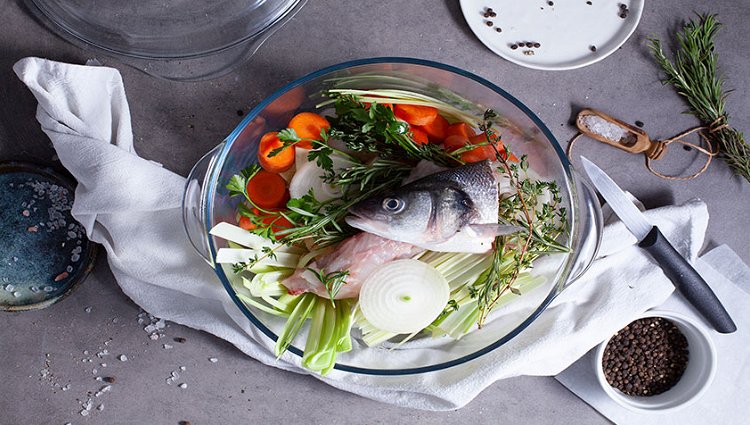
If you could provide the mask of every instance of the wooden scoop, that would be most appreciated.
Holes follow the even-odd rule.
[[[665,154],[664,144],[659,141],[652,141],[647,134],[643,130],[621,121],[599,111],[592,109],[584,109],[579,112],[576,120],[576,124],[579,130],[584,134],[594,139],[628,152],[636,154],[640,153],[644,153],[651,159],[656,160],[661,158]]]

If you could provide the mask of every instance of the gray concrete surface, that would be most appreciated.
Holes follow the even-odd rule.
[[[137,152],[184,176],[199,157],[229,133],[239,120],[236,110],[247,110],[277,87],[312,70],[346,60],[374,56],[410,56],[432,59],[467,69],[499,84],[534,110],[564,144],[574,133],[570,116],[582,106],[596,107],[630,122],[641,120],[652,137],[667,137],[697,123],[690,116],[679,114],[686,107],[671,89],[659,85],[657,69],[644,46],[647,35],[663,36],[694,11],[716,11],[725,25],[718,38],[721,68],[734,92],[728,100],[733,126],[750,132],[750,70],[747,57],[750,47],[746,31],[750,8],[747,2],[667,0],[648,2],[640,25],[630,40],[610,58],[583,69],[556,73],[527,70],[504,61],[483,47],[464,24],[457,1],[367,2],[312,0],[291,23],[268,41],[251,61],[225,77],[201,83],[177,83],[156,79],[111,59],[68,44],[29,17],[17,0],[0,2],[0,160],[19,159],[52,163],[53,151],[34,118],[35,100],[10,71],[15,60],[32,55],[80,63],[93,56],[122,72],[130,102]],[[465,408],[453,412],[435,413],[397,408],[338,391],[315,380],[263,366],[218,338],[171,323],[162,339],[152,342],[137,321],[139,310],[118,288],[102,255],[87,282],[68,299],[44,311],[0,315],[0,424],[175,424],[184,419],[193,424],[246,423],[383,424],[478,423],[601,424],[608,421],[549,377],[523,377],[505,380],[491,386]],[[652,206],[681,202],[697,196],[706,201],[711,214],[706,245],[727,244],[749,263],[750,184],[733,177],[723,163],[714,163],[704,177],[688,182],[667,182],[646,173],[640,159],[593,143],[582,143],[580,151],[600,162],[616,181]],[[104,385],[94,379],[93,368],[101,375],[116,378],[112,390],[94,399],[105,407],[85,418],[79,415],[80,403]],[[164,382],[176,369],[187,386],[184,390]],[[112,355],[100,360],[95,354],[106,348]],[[127,363],[113,358],[126,353]],[[173,342],[174,337],[186,337],[185,343]]]

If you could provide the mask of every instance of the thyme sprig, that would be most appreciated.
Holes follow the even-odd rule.
[[[545,253],[554,252],[565,252],[569,249],[557,241],[558,236],[564,232],[567,215],[565,208],[560,206],[562,200],[555,182],[533,181],[528,178],[521,178],[519,173],[528,171],[528,161],[525,155],[521,157],[518,163],[509,162],[508,147],[498,148],[498,143],[492,128],[492,121],[495,116],[493,111],[487,110],[484,115],[484,120],[480,127],[489,143],[495,151],[500,171],[507,174],[515,193],[500,200],[499,207],[499,222],[526,228],[526,232],[496,237],[493,246],[491,267],[469,288],[471,297],[476,299],[479,312],[477,324],[481,327],[502,296],[509,291],[520,296],[520,291],[513,286],[520,272],[531,267],[533,260]],[[553,200],[538,207],[538,198],[548,190]]]
[[[719,155],[730,167],[734,172],[750,182],[750,147],[746,142],[742,133],[727,125],[729,118],[725,108],[725,102],[728,92],[723,89],[723,79],[718,75],[717,64],[718,56],[715,50],[714,37],[721,25],[714,15],[698,15],[698,21],[692,20],[686,23],[681,31],[676,34],[678,45],[671,62],[663,50],[661,41],[657,39],[650,39],[650,49],[666,76],[662,83],[672,85],[687,102],[691,113],[710,129],[704,134],[718,145]]]
[[[346,278],[350,275],[348,270],[330,272],[326,273],[324,269],[317,270],[309,267],[306,269],[315,275],[315,277],[323,284],[332,303],[333,303],[335,297],[346,282]]]

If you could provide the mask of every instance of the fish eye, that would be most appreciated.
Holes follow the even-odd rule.
[[[395,198],[384,198],[382,205],[383,209],[391,213],[396,213],[400,212],[404,209],[405,203],[401,199]]]

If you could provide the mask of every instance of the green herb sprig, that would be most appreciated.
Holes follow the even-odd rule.
[[[663,50],[661,41],[657,39],[650,39],[650,48],[656,60],[666,75],[662,83],[672,85],[687,102],[691,113],[710,129],[703,134],[718,145],[719,155],[730,167],[734,172],[750,182],[750,147],[746,142],[742,133],[735,129],[724,125],[728,123],[729,117],[725,108],[725,100],[728,94],[723,88],[723,80],[718,74],[714,38],[721,24],[717,20],[715,15],[699,15],[697,22],[693,20],[686,23],[681,31],[676,34],[678,45],[671,62]]]
[[[309,267],[306,269],[313,273],[318,280],[323,284],[332,303],[335,297],[346,282],[346,278],[350,275],[348,270],[330,272],[326,273],[324,269],[317,270]]]
[[[328,118],[332,125],[328,136],[341,140],[351,149],[358,152],[364,152],[377,153],[380,158],[405,161],[428,160],[443,166],[454,166],[462,163],[458,157],[433,144],[418,145],[411,137],[408,124],[396,118],[391,108],[376,102],[366,105],[356,96],[329,92],[328,96],[335,100],[336,116]]]
[[[499,222],[524,228],[528,231],[495,238],[492,254],[492,263],[489,269],[469,288],[470,296],[476,299],[479,312],[477,324],[481,327],[502,296],[508,291],[519,296],[521,291],[514,286],[520,272],[531,267],[533,261],[541,255],[553,252],[568,252],[568,247],[556,241],[558,237],[565,232],[567,217],[566,209],[560,205],[562,201],[556,182],[536,181],[521,177],[521,172],[525,173],[528,169],[528,161],[525,155],[520,158],[518,163],[508,162],[508,148],[499,149],[492,128],[492,122],[495,115],[494,111],[489,110],[484,113],[484,120],[480,127],[486,138],[486,142],[495,149],[496,159],[500,164],[499,171],[507,174],[515,193],[501,199],[499,203]],[[552,196],[552,201],[538,206],[538,199],[547,190]]]

